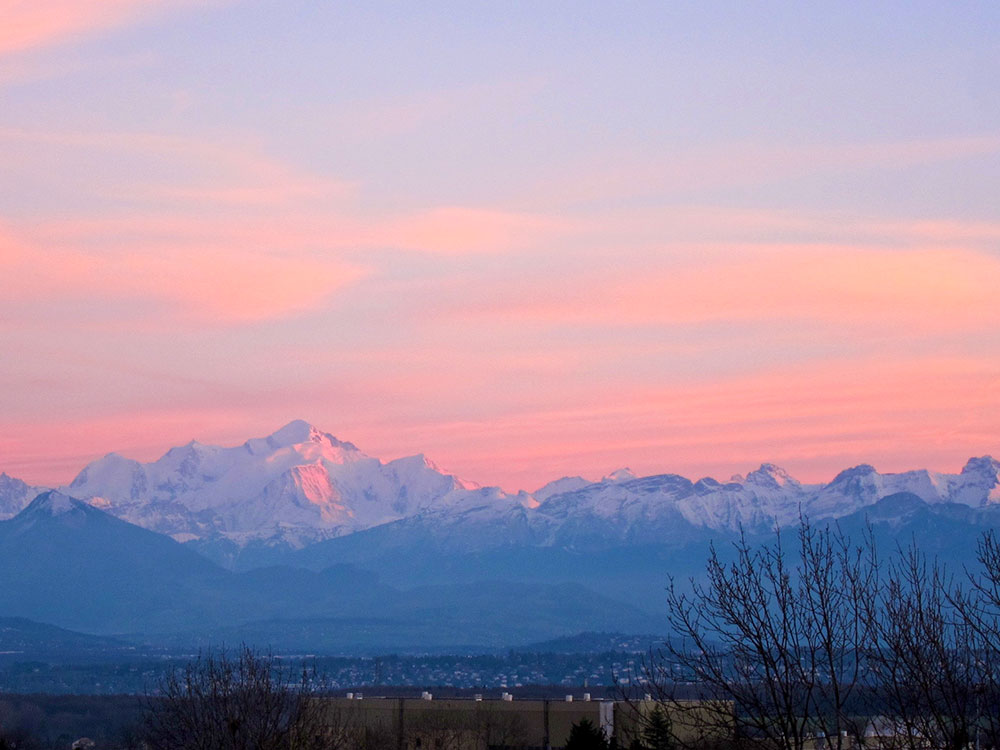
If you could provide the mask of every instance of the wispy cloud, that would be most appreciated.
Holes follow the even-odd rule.
[[[11,170],[43,189],[64,190],[69,203],[77,186],[94,206],[59,217],[8,218],[3,230],[0,267],[23,281],[6,302],[17,302],[24,315],[29,302],[65,298],[90,301],[90,314],[100,319],[102,307],[118,326],[147,325],[150,321],[229,325],[284,317],[322,307],[334,293],[377,271],[371,252],[391,250],[448,256],[525,252],[545,245],[546,241],[573,229],[562,219],[491,208],[440,205],[400,214],[371,214],[359,209],[353,184],[312,173],[268,156],[252,143],[222,143],[150,133],[0,130],[0,145],[7,144]],[[50,176],[36,169],[40,153],[61,164],[59,176]],[[115,300],[128,302],[129,316],[108,304]],[[13,324],[18,312],[12,309],[7,324]],[[103,165],[96,175],[89,167]]]
[[[352,195],[355,187],[347,182],[309,173],[269,156],[253,142],[234,140],[227,142],[146,132],[108,131],[61,131],[0,128],[0,144],[7,144],[12,168],[29,172],[37,166],[40,152],[58,155],[66,166],[61,178],[77,179],[73,166],[99,162],[107,166],[103,174],[88,176],[92,190],[110,199],[133,207],[144,206],[148,213],[161,213],[163,206],[181,205],[190,209],[213,204],[244,205],[251,208],[282,205],[305,199],[340,201]],[[116,163],[126,167],[113,168]]]
[[[989,363],[974,359],[919,357],[890,362],[879,359],[845,360],[691,383],[637,388],[591,398],[588,405],[521,411],[476,420],[395,422],[392,434],[368,436],[369,443],[386,445],[389,451],[418,443],[471,479],[482,482],[501,482],[513,476],[521,487],[533,488],[561,473],[575,473],[588,466],[592,476],[628,464],[641,473],[678,472],[694,477],[709,475],[721,478],[752,468],[765,459],[781,463],[808,481],[829,481],[835,471],[859,462],[874,462],[882,471],[897,471],[922,466],[951,471],[959,469],[974,445],[987,445],[1000,427],[1000,379]]]
[[[32,49],[83,38],[96,33],[119,27],[162,12],[205,5],[199,0],[47,0],[43,2],[25,2],[21,0],[1,0],[0,5],[0,57]]]
[[[300,313],[325,303],[333,293],[364,276],[364,268],[337,258],[287,255],[260,247],[219,246],[191,244],[152,251],[138,244],[127,249],[94,251],[66,246],[34,246],[9,231],[0,236],[0,271],[7,279],[18,279],[18,284],[5,293],[3,301],[8,323],[19,324],[31,313],[31,303],[53,305],[70,299],[85,303],[92,315],[106,324],[129,325],[142,324],[144,319],[188,320],[195,325],[251,322]],[[121,305],[108,305],[111,300],[127,303],[129,311],[123,318]],[[78,324],[78,320],[65,320],[67,324]]]
[[[599,327],[676,326],[716,322],[773,322],[812,321],[882,330],[894,326],[901,334],[966,329],[983,326],[1000,316],[1000,301],[994,291],[994,280],[1000,277],[1000,256],[972,250],[930,247],[898,249],[877,247],[825,245],[729,245],[688,248],[683,261],[671,267],[647,263],[596,271],[588,268],[568,269],[564,283],[552,284],[550,279],[527,279],[476,298],[441,301],[450,314],[460,317]]]
[[[640,152],[601,150],[561,169],[557,177],[540,181],[529,197],[536,203],[555,207],[646,199],[653,194],[671,202],[706,193],[751,188],[807,178],[858,173],[879,173],[1000,153],[1000,133],[988,132],[984,134],[864,142],[852,141],[837,143],[769,143],[757,141],[671,145],[651,151],[647,143]]]

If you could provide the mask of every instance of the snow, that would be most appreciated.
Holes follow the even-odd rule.
[[[143,464],[112,454],[87,466],[65,491],[131,522],[181,539],[217,534],[244,541],[284,537],[302,544],[355,531],[453,504],[478,486],[444,473],[422,454],[384,463],[299,419],[265,437],[252,439],[239,446],[226,448],[193,442],[169,450],[157,461]]]
[[[23,509],[39,494],[45,492],[47,488],[31,486],[19,479],[10,476],[5,473],[0,473],[0,521],[13,517]]]
[[[54,517],[62,516],[69,513],[81,507],[85,507],[80,501],[54,490],[40,495],[32,501],[27,510],[37,514],[42,514]]]
[[[423,454],[383,462],[299,419],[266,436],[230,448],[192,442],[169,450],[157,460],[143,464],[113,453],[87,466],[64,492],[125,520],[184,541],[223,537],[241,545],[257,540],[300,546],[403,519],[425,519],[451,534],[480,538],[517,532],[554,543],[562,535],[594,533],[617,534],[626,539],[674,533],[685,526],[715,530],[760,529],[796,523],[802,513],[816,520],[846,516],[897,492],[913,493],[928,503],[961,503],[974,507],[1000,502],[1000,463],[989,457],[971,459],[960,474],[942,474],[921,470],[884,475],[868,464],[844,470],[829,484],[802,484],[779,466],[768,463],[724,483],[705,476],[696,482],[671,474],[640,477],[622,468],[594,483],[580,477],[562,477],[533,492],[510,495],[497,488],[481,488],[443,471]],[[20,486],[0,474],[0,511],[15,513],[27,503]],[[4,507],[3,487],[11,498]]]
[[[628,481],[636,478],[636,476],[629,467],[623,467],[612,472],[604,477],[601,481],[605,483],[615,483]]]
[[[306,421],[299,419],[291,422],[270,435],[265,441],[273,448],[287,447],[311,441],[322,442],[322,434],[316,428]]]
[[[739,483],[758,485],[766,487],[775,487],[798,486],[799,482],[779,466],[769,463],[764,463],[756,470],[747,474],[745,478],[734,480]]]
[[[563,477],[546,484],[531,494],[539,503],[545,501],[550,497],[568,492],[575,491],[591,484],[588,480],[578,476],[572,477]]]

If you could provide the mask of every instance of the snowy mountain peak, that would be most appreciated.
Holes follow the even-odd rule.
[[[323,432],[304,420],[294,420],[278,430],[263,438],[256,438],[246,441],[243,446],[248,453],[259,456],[268,454],[284,449],[292,449],[302,446],[314,446],[321,449],[331,448],[352,453],[361,453],[353,443],[340,441],[331,434]]]
[[[548,483],[541,487],[531,494],[537,501],[542,502],[553,496],[564,493],[575,491],[591,484],[591,482],[579,476],[563,477]]]
[[[250,439],[241,445],[228,448],[192,442],[169,450],[155,462],[141,463],[112,454],[92,463],[63,491],[119,518],[184,541],[222,535],[239,546],[255,539],[298,546],[452,505],[475,486],[443,472],[422,454],[384,464],[302,420],[295,420],[266,437]]]
[[[629,481],[636,478],[636,474],[628,467],[624,467],[614,471],[602,478],[602,482],[607,483],[615,483]]]
[[[300,419],[290,422],[266,438],[273,448],[287,447],[298,444],[309,442],[323,442],[329,438],[313,425]]]
[[[857,480],[877,474],[876,470],[872,465],[866,464],[862,464],[846,469],[838,473],[831,483],[831,485],[835,485],[842,484]]]
[[[618,534],[621,539],[652,539],[672,532],[681,520],[698,529],[770,528],[775,523],[794,523],[803,512],[815,519],[843,517],[899,493],[909,493],[928,503],[959,503],[976,508],[1000,503],[1000,463],[988,456],[970,459],[960,474],[941,474],[922,470],[883,475],[867,464],[843,471],[829,484],[803,484],[772,463],[724,484],[706,476],[695,483],[674,473],[640,477],[625,467],[594,483],[578,476],[559,479],[530,494],[509,495],[499,488],[480,489],[440,469],[422,453],[384,463],[302,420],[294,420],[269,435],[230,448],[191,442],[168,451],[155,462],[141,463],[113,453],[88,465],[63,492],[118,518],[183,541],[243,547],[251,542],[296,547],[406,519],[448,519],[449,528],[463,519],[478,524],[499,523],[540,540],[558,541],[563,528],[578,543],[592,535]],[[0,474],[0,518],[17,513],[37,493]],[[49,499],[50,513],[72,510],[71,503]]]
[[[787,486],[796,487],[801,484],[781,467],[771,463],[763,463],[758,469],[747,474],[744,483],[767,487],[785,487]]]
[[[480,485],[474,482],[466,481],[441,468],[424,454],[420,453],[412,456],[408,456],[393,460],[385,464],[385,469],[395,474],[402,481],[408,483],[420,481],[420,477],[435,476],[446,478],[456,489],[472,490],[479,489]]]
[[[95,477],[116,473],[126,466],[132,469],[133,465],[137,466],[138,462],[126,458],[117,453],[112,452],[88,464],[73,480],[69,486],[74,487],[82,486]]]
[[[998,461],[991,456],[987,455],[986,456],[970,458],[960,473],[963,475],[973,474],[979,476],[990,477],[995,480],[1000,473],[1000,461]]]
[[[70,484],[68,489],[81,490],[89,486],[99,486],[104,490],[100,494],[133,501],[142,497],[148,488],[148,481],[143,465],[134,460],[126,458],[116,453],[109,453],[102,458],[92,462],[85,467]],[[72,492],[67,494],[77,496],[77,492]]]
[[[424,454],[420,453],[411,456],[407,456],[391,461],[390,464],[399,467],[407,467],[414,470],[423,469],[429,469],[433,471],[440,471],[439,467]]]
[[[6,474],[6,472],[0,472],[0,491],[7,488],[23,488],[28,486],[21,480]]]
[[[56,517],[70,513],[77,510],[84,510],[88,507],[85,503],[57,491],[53,490],[38,495],[27,507],[22,513],[35,516],[42,515]]]
[[[4,473],[0,473],[0,520],[12,517],[25,507],[33,497],[45,489],[30,486],[21,480]]]
[[[975,506],[989,504],[1000,504],[1000,462],[989,456],[984,456],[969,459],[959,475],[950,481],[950,494],[952,500]]]
[[[207,449],[211,449],[211,446],[208,446],[196,440],[193,439],[182,446],[176,446],[169,449],[163,457],[177,455],[188,455],[197,454]]]

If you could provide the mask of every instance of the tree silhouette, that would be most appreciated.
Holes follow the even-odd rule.
[[[597,727],[588,719],[584,718],[572,725],[566,745],[564,750],[609,750],[609,742],[603,731]]]
[[[641,744],[645,750],[670,750],[674,747],[671,722],[667,713],[661,705],[656,705],[649,713],[641,733],[642,737]]]
[[[244,645],[234,657],[224,651],[202,655],[182,668],[169,674],[161,683],[158,690],[146,698],[147,706],[142,736],[150,750],[201,748],[208,750],[276,750],[293,747],[303,750],[339,747],[347,742],[347,734],[310,690],[314,675],[305,670],[298,675],[270,654],[261,654]]]

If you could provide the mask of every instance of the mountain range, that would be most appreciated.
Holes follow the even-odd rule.
[[[0,556],[0,616],[26,617],[87,632],[202,642],[252,633],[255,640],[279,643],[294,631],[296,644],[331,651],[399,646],[514,645],[591,630],[662,632],[661,594],[668,576],[698,575],[710,542],[725,543],[739,534],[764,535],[805,515],[815,521],[835,521],[850,530],[869,523],[886,543],[913,537],[948,560],[967,561],[980,531],[1000,525],[1000,463],[989,457],[970,459],[958,475],[920,470],[886,475],[865,464],[844,470],[827,484],[803,484],[771,463],[724,481],[667,474],[641,477],[622,469],[599,481],[562,477],[530,493],[480,487],[442,471],[422,455],[383,462],[303,421],[294,421],[272,434],[229,448],[191,442],[145,464],[112,453],[86,466],[69,485],[49,491],[0,474]]]

